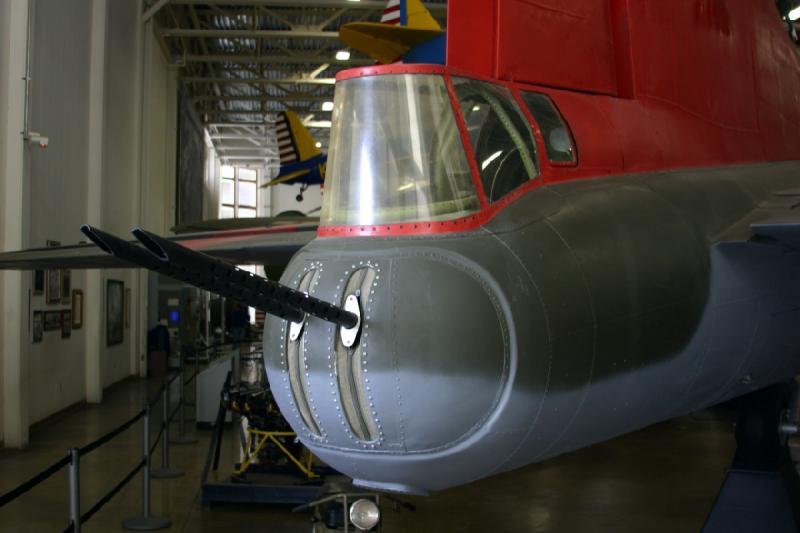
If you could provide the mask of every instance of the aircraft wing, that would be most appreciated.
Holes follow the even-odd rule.
[[[800,249],[800,199],[800,189],[791,189],[774,193],[774,198],[764,206],[764,213],[762,217],[751,221],[750,226],[753,235],[759,238],[778,242],[795,249]]]
[[[800,249],[800,213],[793,216],[785,215],[781,215],[751,224],[752,229],[754,234],[760,237],[778,241],[792,248]]]
[[[178,235],[205,232],[250,229],[272,227],[305,225],[310,224],[318,224],[320,217],[315,217],[302,215],[298,211],[297,214],[282,215],[274,217],[235,218],[221,219],[211,219],[193,222],[181,223],[171,228],[171,231]]]
[[[168,239],[186,247],[236,264],[285,265],[298,250],[315,238],[317,223],[302,224],[241,230],[206,232],[187,234]],[[104,268],[137,268],[137,266],[122,260],[102,251],[93,244],[78,244],[76,245],[26,250],[0,253],[0,270],[71,269]],[[140,246],[138,241],[131,240],[136,246]]]

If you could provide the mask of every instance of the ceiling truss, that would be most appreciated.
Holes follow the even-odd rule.
[[[362,53],[352,50],[349,60],[336,59],[336,52],[347,48],[338,40],[338,29],[345,23],[359,21],[378,21],[386,4],[383,0],[146,0],[142,20],[152,22],[152,30],[168,63],[179,70],[182,90],[203,123],[222,162],[277,169],[278,163],[274,123],[278,112],[287,109],[297,112],[323,150],[328,148],[331,113],[322,110],[323,103],[332,101],[336,73],[343,69],[373,64],[372,60]],[[446,0],[426,0],[426,6],[444,27],[446,13]]]

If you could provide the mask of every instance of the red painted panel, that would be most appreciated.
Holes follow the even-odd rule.
[[[692,116],[728,132],[757,132],[757,126],[752,78],[753,68],[751,49],[753,31],[751,2],[732,2],[724,0],[697,0],[688,2],[671,2],[668,9],[658,2],[635,2],[630,5],[630,26],[635,77],[635,89],[638,99],[655,101],[659,105],[671,107],[676,115]],[[776,18],[778,12],[771,6]]]
[[[456,0],[448,2],[447,38],[446,51],[446,64],[461,70],[485,77],[492,77],[494,73],[496,50],[496,34],[497,26],[496,22],[497,0]]]
[[[339,74],[339,78],[388,73],[394,68],[402,68],[404,72],[431,72],[467,75],[549,94],[569,124],[576,142],[579,160],[575,168],[558,168],[543,162],[541,180],[534,180],[472,217],[456,221],[370,227],[320,229],[324,235],[355,235],[463,231],[486,223],[509,203],[543,183],[624,173],[800,159],[800,55],[780,22],[773,0],[684,0],[669,3],[654,0],[452,0],[449,13],[447,67],[408,65],[400,67],[373,67]]]
[[[499,4],[498,25],[499,31],[496,76],[503,79],[605,94],[617,94],[617,87],[610,10],[607,0],[574,0],[567,2],[560,0],[502,0]]]

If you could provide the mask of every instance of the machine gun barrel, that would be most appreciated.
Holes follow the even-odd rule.
[[[136,229],[132,232],[143,247],[131,243],[85,224],[80,230],[103,250],[127,261],[194,286],[228,297],[292,322],[302,322],[306,313],[349,329],[358,325],[358,316],[336,306],[270,280],[260,277],[205,254],[191,250],[179,244],[167,240],[141,229]]]

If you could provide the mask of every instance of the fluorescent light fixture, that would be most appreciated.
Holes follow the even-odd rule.
[[[316,142],[315,145],[317,148],[321,148],[322,146],[321,142]]]
[[[414,182],[410,182],[398,187],[397,192],[401,192],[412,189],[415,185]]]
[[[481,169],[484,170],[496,159],[502,154],[502,151],[497,151],[491,155],[482,162]]]
[[[327,101],[322,103],[322,111],[332,111],[334,107],[334,103],[330,101]]]
[[[360,2],[360,0],[347,0],[350,2]]]
[[[790,21],[795,21],[800,20],[800,7],[797,7],[789,12],[788,16]]]
[[[347,50],[338,50],[335,55],[335,59],[341,61],[347,61],[349,60],[351,55],[349,51]]]

